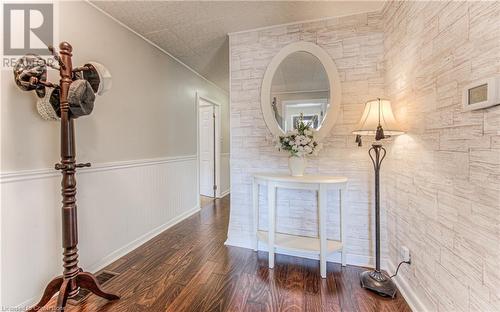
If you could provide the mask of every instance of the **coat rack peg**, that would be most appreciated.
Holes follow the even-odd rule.
[[[48,81],[38,81],[38,83],[46,87],[54,88],[58,88],[59,87],[58,85]]]
[[[74,67],[72,71],[74,72],[78,72],[91,70],[92,69],[88,66],[84,65],[85,66],[80,66],[75,68]]]
[[[47,66],[53,69],[58,71],[60,70],[60,66],[58,65],[56,65],[51,62],[47,62]]]
[[[29,83],[30,87],[37,89],[35,90],[40,90],[46,88],[44,87],[55,88],[59,88],[59,86],[58,85],[46,80],[42,80],[36,77],[32,77],[29,79]]]
[[[91,163],[80,163],[76,165],[76,168],[78,168],[91,167]]]
[[[51,44],[50,46],[49,44],[48,49],[51,53],[54,59],[58,62],[59,66],[63,69],[67,68],[66,67],[61,58],[55,50],[55,49]]]
[[[57,170],[63,170],[67,169],[67,166],[63,164],[58,163],[56,164],[55,164],[54,168]]]

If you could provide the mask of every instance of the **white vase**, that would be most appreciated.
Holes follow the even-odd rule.
[[[303,176],[306,166],[306,158],[304,157],[298,157],[291,156],[288,160],[289,169],[292,176]]]

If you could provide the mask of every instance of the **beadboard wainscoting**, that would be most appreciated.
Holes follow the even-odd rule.
[[[97,164],[92,168],[79,170],[77,174],[78,192],[77,196],[79,231],[80,264],[86,271],[96,271],[134,249],[166,229],[198,211],[196,182],[197,178],[196,165],[196,155],[101,164]],[[52,169],[7,173],[1,174],[1,203],[2,207],[1,234],[2,265],[1,269],[2,305],[8,307],[29,305],[39,298],[46,284],[52,277],[60,274],[62,269],[61,227],[60,222],[61,215],[60,174]]]
[[[276,150],[270,132],[266,126],[261,109],[261,87],[265,71],[272,59],[281,49],[289,44],[300,41],[312,42],[325,50],[336,64],[341,82],[342,98],[336,123],[324,140],[324,148],[318,156],[309,159],[305,174],[323,174],[349,177],[349,184],[344,203],[347,211],[345,240],[348,264],[373,265],[374,246],[373,233],[373,168],[367,153],[370,142],[358,149],[351,132],[361,116],[366,101],[384,95],[383,48],[383,29],[381,14],[374,12],[343,17],[271,27],[263,29],[230,34],[230,54],[231,160],[231,212],[227,244],[251,248],[253,240],[252,227],[252,174],[266,172],[287,173],[287,154]],[[277,193],[277,231],[312,236],[317,235],[317,215],[316,196],[313,192],[280,189]],[[328,217],[328,237],[338,235],[338,207],[333,194],[329,194]],[[260,224],[265,224],[267,209],[264,199],[266,191],[260,190]],[[330,260],[339,261],[336,254]]]

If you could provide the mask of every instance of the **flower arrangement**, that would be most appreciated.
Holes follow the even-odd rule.
[[[315,139],[316,130],[312,129],[311,126],[314,121],[314,119],[306,123],[303,119],[302,113],[296,125],[294,130],[287,132],[284,136],[280,136],[277,140],[277,146],[278,150],[283,150],[289,152],[291,157],[302,157],[310,155],[316,156],[319,151],[322,147],[322,144],[317,142]]]

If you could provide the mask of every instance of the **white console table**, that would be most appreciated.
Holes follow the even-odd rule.
[[[343,242],[345,230],[344,229],[345,208],[342,202],[342,198],[346,193],[348,179],[344,177],[309,175],[298,177],[282,174],[255,174],[253,181],[253,224],[255,235],[254,251],[257,251],[259,241],[265,242],[269,249],[269,268],[274,268],[274,258],[275,248],[304,253],[319,254],[320,258],[320,273],[322,278],[326,278],[326,256],[334,252],[341,252],[342,266],[346,266],[346,255]],[[277,188],[296,189],[303,189],[317,192],[319,236],[318,238],[276,233],[276,192]],[[339,192],[340,230],[340,240],[333,240],[327,239],[326,209],[327,209],[327,190],[334,190]],[[267,186],[268,204],[268,232],[259,230],[259,186]]]

